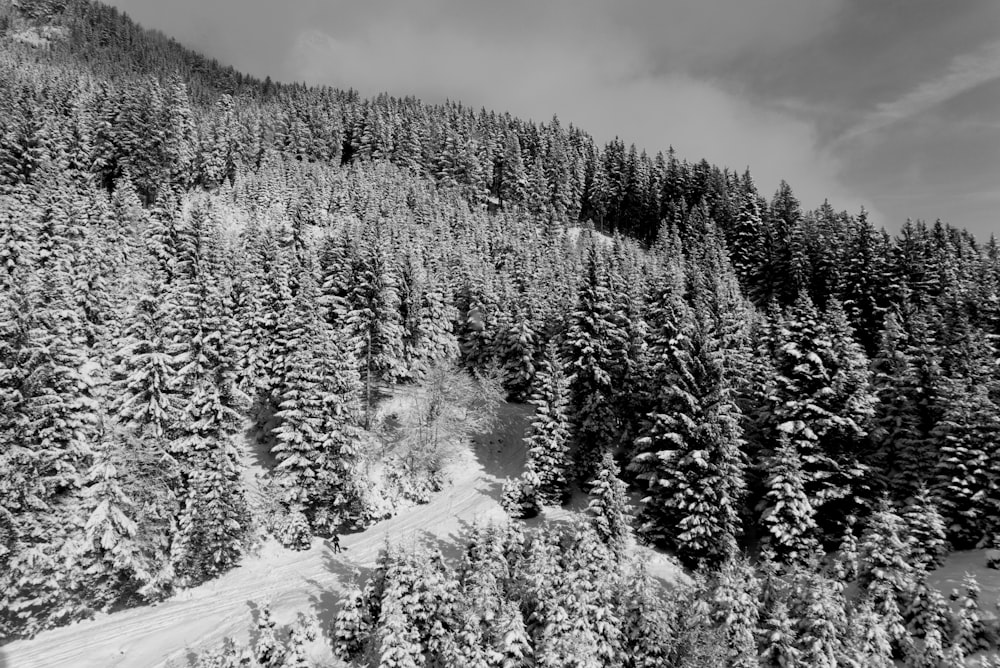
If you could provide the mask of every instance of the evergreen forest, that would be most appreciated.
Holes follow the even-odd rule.
[[[313,666],[302,647],[326,642],[339,665],[394,667],[945,667],[990,664],[1000,641],[997,609],[971,573],[955,592],[939,591],[927,579],[953,552],[976,550],[1000,568],[1000,245],[939,221],[894,221],[892,230],[876,229],[864,211],[838,211],[835,202],[800,202],[789,183],[762,193],[751,174],[614,140],[604,144],[557,117],[542,123],[468,106],[255,79],[191,51],[92,0],[0,0],[0,646],[101,614],[151,605],[230,572],[270,540],[291,552],[374,526],[408,504],[422,504],[446,487],[450,450],[492,425],[499,405],[527,406],[523,469],[496,493],[509,518],[466,527],[447,558],[438,545],[387,543],[374,565],[338,596],[331,624],[276,625],[263,604],[249,642],[207,649],[192,666]],[[671,584],[650,575],[636,545],[670,555],[687,576]],[[586,507],[563,523],[537,521],[575,498]]]

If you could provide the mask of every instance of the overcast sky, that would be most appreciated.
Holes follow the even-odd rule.
[[[740,170],[749,165],[761,191],[769,196],[784,177],[807,208],[814,208],[827,196],[835,207],[855,212],[864,204],[877,222],[895,231],[906,218],[941,219],[972,229],[982,238],[1000,230],[1000,0],[500,0],[109,0],[146,26],[157,28],[195,49],[261,77],[356,88],[367,96],[382,91],[436,101],[447,98],[543,121],[557,113],[563,124],[577,124],[602,142],[617,136],[652,153],[673,145],[681,158],[701,159]]]

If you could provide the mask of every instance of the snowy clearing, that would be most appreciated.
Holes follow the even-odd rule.
[[[302,552],[287,551],[273,541],[266,543],[258,555],[246,559],[238,568],[213,581],[182,592],[159,604],[118,612],[43,633],[33,639],[17,641],[0,648],[0,665],[4,668],[78,668],[185,666],[193,653],[219,645],[226,636],[245,643],[257,601],[269,602],[277,624],[293,623],[298,612],[316,613],[325,634],[333,617],[341,588],[359,573],[363,576],[387,541],[398,542],[428,540],[449,556],[458,555],[453,543],[463,528],[474,521],[505,517],[498,503],[503,480],[521,474],[525,455],[522,438],[532,411],[529,406],[508,404],[501,406],[496,430],[477,439],[453,466],[453,482],[427,504],[407,509],[365,531],[342,536],[343,553],[335,554],[326,540],[314,539],[312,549]],[[648,554],[650,572],[668,584],[687,578],[669,557],[648,548],[637,548]],[[585,507],[585,497],[578,496],[568,508],[547,509],[543,516],[531,522],[570,520],[574,511]],[[333,662],[325,636],[312,645],[314,662]]]

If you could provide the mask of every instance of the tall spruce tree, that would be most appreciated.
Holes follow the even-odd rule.
[[[587,252],[584,275],[579,288],[577,305],[572,315],[566,341],[566,357],[569,375],[571,434],[575,448],[574,456],[578,474],[584,480],[592,478],[604,449],[614,444],[618,431],[618,418],[614,410],[615,390],[608,366],[615,350],[621,348],[623,343],[621,331],[615,326],[606,264],[596,244],[592,243]]]
[[[741,530],[740,516],[745,486],[740,422],[741,414],[734,400],[724,358],[711,316],[702,309],[691,309],[678,302],[672,307],[674,322],[665,321],[652,347],[655,362],[654,371],[659,391],[654,411],[648,415],[649,424],[638,442],[638,454],[634,457],[632,467],[645,482],[646,494],[640,514],[640,531],[654,540],[671,544],[686,563],[718,564],[735,551]],[[667,291],[665,298],[673,300]]]
[[[530,402],[535,406],[535,415],[525,437],[529,463],[533,468],[538,478],[537,500],[544,504],[561,504],[569,494],[567,476],[571,467],[568,452],[569,434],[569,423],[567,414],[568,394],[567,380],[563,374],[563,364],[555,342],[550,342],[546,347],[544,357],[536,377],[536,385]]]

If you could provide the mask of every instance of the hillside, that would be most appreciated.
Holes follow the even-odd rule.
[[[599,147],[585,130],[466,107],[257,80],[214,63],[98,4],[82,0],[0,3],[0,643],[0,657],[14,665],[151,665],[233,636],[241,643],[203,665],[309,665],[313,651],[362,665],[523,665],[682,665],[954,665],[997,644],[992,570],[962,582],[954,606],[935,592],[955,587],[956,569],[1000,543],[1000,377],[1000,251],[947,224],[906,223],[897,235],[874,229],[865,214],[802,206],[787,183],[766,199],[751,176],[611,142]],[[270,627],[266,608],[283,624],[317,606],[321,606],[322,637]],[[494,527],[470,525],[479,515],[509,518]],[[334,556],[327,542],[339,534],[348,550]],[[254,620],[247,601],[267,599]]]
[[[509,406],[501,417],[499,431],[482,437],[456,466],[453,482],[426,505],[409,509],[364,531],[343,536],[344,553],[333,554],[328,540],[314,538],[311,549],[299,552],[286,550],[271,541],[263,546],[261,553],[218,579],[182,592],[152,607],[115,613],[44,633],[31,640],[13,642],[0,650],[10,666],[58,667],[158,666],[172,660],[182,665],[188,652],[209,649],[219,644],[228,635],[244,642],[250,619],[249,602],[269,602],[276,621],[285,625],[293,621],[297,612],[311,610],[328,626],[332,621],[334,604],[356,572],[366,574],[374,564],[379,550],[388,540],[405,542],[427,540],[447,544],[466,524],[502,514],[498,503],[499,487],[504,478],[518,475],[523,466],[524,407]],[[317,661],[331,658],[315,655]]]

